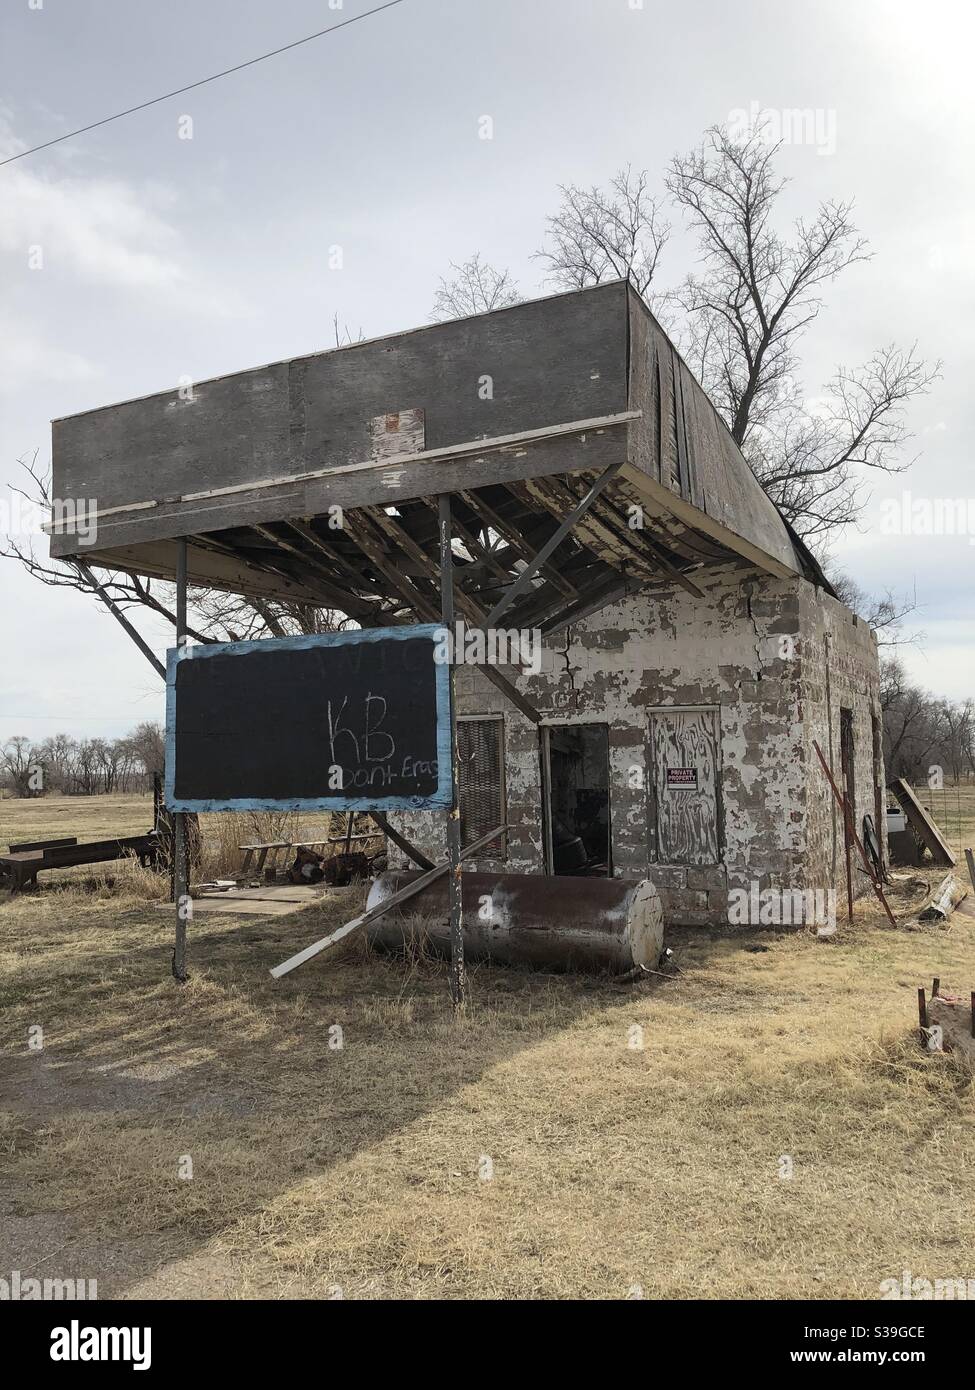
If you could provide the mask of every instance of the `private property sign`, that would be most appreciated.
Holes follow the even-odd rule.
[[[666,783],[668,790],[689,790],[698,791],[698,775],[696,767],[666,767]]]
[[[167,694],[166,803],[171,810],[185,812],[240,810],[386,810],[439,808],[451,804],[448,665],[437,659],[436,625],[409,626],[173,649],[168,655]]]

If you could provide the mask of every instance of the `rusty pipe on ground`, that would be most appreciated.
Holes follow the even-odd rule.
[[[463,873],[464,951],[473,959],[560,970],[609,971],[618,974],[643,966],[651,969],[657,966],[663,946],[662,902],[651,881],[524,874]],[[368,928],[369,943],[384,949],[399,950],[420,939],[437,954],[450,954],[448,885],[442,878],[399,907],[391,909]],[[371,910],[419,875],[399,870],[382,875],[372,884],[366,909]]]

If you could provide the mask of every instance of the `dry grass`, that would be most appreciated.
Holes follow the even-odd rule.
[[[122,794],[116,796],[84,797],[49,796],[34,800],[0,799],[0,844],[76,836],[80,841],[147,832],[153,824],[152,797]],[[202,853],[197,873],[201,879],[235,876],[241,863],[240,844],[265,843],[277,840],[313,840],[324,835],[345,833],[345,818],[339,815],[271,812],[245,812],[201,816]],[[78,869],[43,875],[43,884],[65,886],[91,879],[102,884],[120,879],[124,888],[132,879],[125,866],[109,865],[103,869]],[[147,897],[158,896],[162,889],[154,884]],[[377,838],[369,847],[373,851],[381,844]],[[353,847],[362,848],[367,844],[363,840]]]
[[[596,980],[477,968],[469,1017],[453,1019],[439,963],[371,957],[357,941],[275,983],[267,968],[353,912],[357,894],[336,891],[320,910],[268,920],[199,915],[191,927],[191,983],[179,989],[169,976],[172,923],[134,892],[111,899],[74,890],[25,896],[0,905],[0,1002],[4,1056],[0,1084],[0,1241],[0,1262],[29,1271],[31,1252],[99,1280],[103,1294],[323,1296],[338,1285],[348,1297],[622,1297],[638,1285],[648,1297],[876,1297],[880,1281],[906,1269],[930,1277],[974,1277],[970,1238],[975,1209],[970,1170],[975,1115],[970,1074],[947,1057],[925,1055],[915,1044],[916,988],[934,975],[962,990],[975,985],[975,921],[957,914],[951,931],[884,931],[872,906],[860,903],[857,926],[823,942],[805,935],[715,937],[690,931],[673,939],[684,974],[633,988]],[[44,1051],[26,1050],[31,1025],[44,1027]],[[177,1179],[182,1154],[193,1157],[193,1180]],[[921,893],[906,886],[897,904],[905,911]],[[778,1177],[783,1154],[795,1165],[791,1180]]]

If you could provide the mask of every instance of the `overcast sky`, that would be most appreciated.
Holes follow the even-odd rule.
[[[524,296],[546,292],[536,251],[562,182],[602,183],[622,164],[648,169],[657,185],[668,161],[738,109],[813,109],[825,138],[783,149],[787,216],[813,211],[821,198],[856,198],[856,218],[876,256],[846,272],[804,347],[804,388],[814,396],[839,362],[853,367],[892,340],[944,360],[943,378],[910,411],[917,463],[898,479],[877,478],[866,530],[838,544],[837,557],[868,591],[916,589],[925,641],[905,654],[914,676],[941,694],[975,694],[972,585],[975,548],[968,537],[883,536],[868,527],[885,496],[972,496],[973,196],[971,6],[942,0],[817,0],[803,7],[755,0],[685,0],[678,6],[638,0],[407,0],[395,8],[305,46],[0,169],[0,483],[14,479],[19,456],[49,460],[51,418],[333,345],[332,317],[369,337],[427,322],[439,275],[475,250],[513,273]],[[0,145],[9,154],[286,43],[372,6],[364,0],[2,0]],[[0,562],[0,742],[13,734],[118,734],[162,712],[161,683],[113,620],[82,595],[47,589]],[[667,250],[662,281],[675,282],[693,263],[693,243],[678,236]],[[141,624],[157,652],[167,643],[163,627]],[[343,247],[343,270],[328,269],[328,247]],[[481,116],[492,116],[494,139],[478,138]],[[193,139],[178,138],[182,117],[191,116]]]

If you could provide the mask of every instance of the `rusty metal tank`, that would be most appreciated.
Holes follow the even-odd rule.
[[[663,946],[663,923],[660,897],[652,882],[610,878],[464,872],[463,877],[464,937],[467,958],[553,969],[623,973],[639,966],[656,968]],[[391,909],[368,928],[369,943],[384,949],[400,949],[422,935],[431,950],[449,955],[449,918],[448,885],[445,876],[399,907]],[[366,907],[371,910],[420,875],[401,870],[383,875],[372,884]]]

